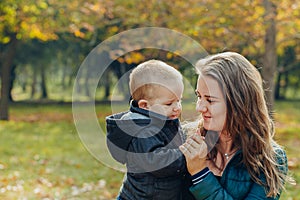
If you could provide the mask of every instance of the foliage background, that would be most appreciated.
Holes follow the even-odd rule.
[[[94,47],[110,37],[123,31],[140,27],[165,27],[185,34],[201,44],[208,53],[215,53],[225,51],[236,51],[241,53],[249,59],[262,73],[266,86],[266,95],[271,88],[272,97],[277,99],[292,98],[299,98],[299,78],[300,72],[299,61],[300,50],[299,46],[300,18],[300,4],[292,0],[255,0],[247,1],[227,0],[223,1],[209,0],[202,1],[196,0],[177,1],[139,0],[130,0],[126,1],[116,0],[79,0],[73,1],[59,0],[2,0],[0,4],[0,61],[1,87],[0,118],[9,119],[9,111],[5,112],[9,101],[31,100],[36,99],[53,99],[61,101],[70,101],[74,79],[80,65],[88,54]],[[125,72],[131,69],[139,63],[150,58],[158,58],[170,63],[180,70],[187,78],[191,78],[190,68],[192,63],[188,63],[173,53],[159,50],[140,49],[142,50],[119,55],[112,52],[108,53],[111,58],[116,59],[99,84],[100,93],[97,97],[98,100],[109,100],[111,87],[120,77]],[[86,86],[89,80],[83,78],[79,89],[84,99],[88,99],[91,95]],[[120,52],[128,50],[128,41],[119,41]],[[125,97],[128,90],[121,91]],[[269,12],[267,5],[274,9]],[[274,39],[273,43],[269,45],[269,41]],[[270,56],[268,52],[275,52]]]

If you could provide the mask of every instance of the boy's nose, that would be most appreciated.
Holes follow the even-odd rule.
[[[173,110],[175,111],[179,111],[181,108],[181,103],[179,102],[177,102],[174,107]]]

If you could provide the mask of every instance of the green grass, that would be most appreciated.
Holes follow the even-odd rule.
[[[276,132],[275,139],[283,146],[284,146],[288,156],[290,173],[295,180],[297,185],[286,184],[286,191],[282,195],[281,199],[294,200],[299,200],[300,198],[300,152],[299,148],[300,144],[300,101],[281,101],[276,103],[275,110]]]
[[[0,150],[1,154],[0,167],[0,199],[40,199],[44,198],[55,199],[108,199],[116,196],[120,185],[123,174],[104,166],[90,155],[84,147],[79,138],[72,120],[71,106],[63,105],[31,106],[13,105],[10,112],[12,120],[8,122],[0,122]]]
[[[0,150],[1,154],[0,163],[0,199],[114,199],[118,193],[119,188],[122,182],[123,174],[104,165],[98,161],[86,150],[79,137],[73,122],[71,106],[55,104],[51,105],[12,104],[10,111],[11,120],[7,122],[3,121],[0,122]],[[300,183],[300,156],[299,152],[300,138],[300,108],[300,101],[296,102],[276,102],[276,111],[275,115],[276,123],[276,139],[281,145],[285,146],[289,159],[289,167],[291,173],[298,183]],[[287,190],[283,192],[281,199],[292,200],[299,199],[300,193],[300,189],[299,184],[295,186],[286,183]],[[96,110],[100,125],[104,128],[104,118],[111,113],[111,109],[110,105],[97,105]],[[194,109],[194,105],[190,106],[183,106],[186,110],[186,116],[190,110]],[[114,110],[121,110],[126,107],[119,105]]]

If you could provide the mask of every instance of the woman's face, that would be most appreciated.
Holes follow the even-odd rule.
[[[224,125],[225,125],[226,115],[226,110],[227,112],[225,100],[222,92],[217,81],[214,79],[208,76],[199,76],[197,84],[196,93],[198,97],[197,103],[196,106],[196,110],[201,113],[204,120],[204,128],[207,130],[215,131],[219,132],[223,131]]]

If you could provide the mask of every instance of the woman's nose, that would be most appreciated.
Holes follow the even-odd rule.
[[[207,111],[207,107],[204,103],[203,101],[199,100],[198,99],[196,106],[196,111],[202,113],[206,112]]]

